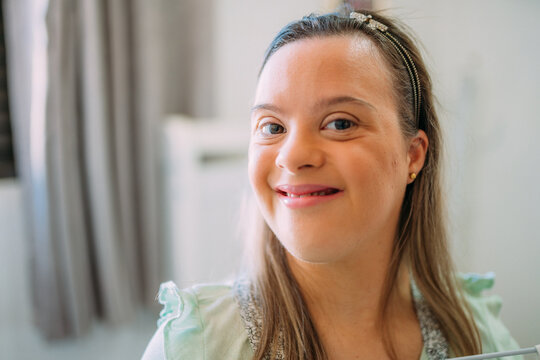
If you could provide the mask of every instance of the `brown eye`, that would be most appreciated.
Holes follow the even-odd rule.
[[[285,131],[284,127],[278,124],[274,123],[267,123],[269,124],[265,124],[261,129],[263,134],[266,135],[272,135],[284,133]]]
[[[346,130],[352,127],[355,124],[351,121],[346,119],[338,119],[328,123],[325,127],[329,129],[336,130]]]

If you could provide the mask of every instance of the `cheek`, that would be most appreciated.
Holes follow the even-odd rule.
[[[378,172],[390,182],[404,180],[402,177],[404,169],[406,174],[407,164],[407,152],[401,135],[395,128],[394,131],[387,134],[383,143],[379,144],[379,148],[376,152],[376,167]]]
[[[403,197],[407,183],[407,169],[406,154],[402,152],[400,148],[397,147],[388,149],[384,159],[380,163],[379,174],[380,198],[384,200],[390,208],[389,210],[393,212],[398,212],[402,205]]]
[[[274,162],[275,157],[270,148],[254,145],[256,146],[250,146],[248,166],[248,175],[258,208],[265,222],[272,228],[275,221],[275,203],[274,192],[270,184],[272,174],[275,167]]]
[[[406,185],[407,176],[405,156],[397,147],[390,147],[386,144],[382,144],[386,146],[374,146],[367,151],[361,148],[343,169],[344,177],[350,180],[351,191],[354,193],[354,201],[360,201],[364,205],[359,207],[366,216],[372,211],[373,207],[383,207],[391,204],[394,206],[395,201],[400,198],[400,194]],[[369,202],[370,206],[366,206]]]
[[[250,145],[249,151],[248,172],[249,179],[254,192],[259,202],[268,196],[269,189],[268,178],[272,170],[273,162],[271,152],[256,145]]]

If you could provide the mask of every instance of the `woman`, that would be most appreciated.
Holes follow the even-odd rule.
[[[259,209],[264,219],[257,245],[259,251],[247,276],[233,286],[202,286],[180,291],[171,282],[161,286],[160,301],[165,304],[158,331],[147,349],[144,358],[200,359],[434,359],[501,350],[517,346],[497,317],[499,306],[496,299],[479,297],[480,290],[491,286],[493,279],[477,277],[457,278],[451,264],[443,215],[439,160],[441,145],[440,130],[433,103],[430,79],[416,46],[396,22],[375,13],[360,11],[346,16],[328,15],[308,17],[288,25],[278,34],[267,51],[259,77],[251,119],[252,132],[249,153],[249,177]]]

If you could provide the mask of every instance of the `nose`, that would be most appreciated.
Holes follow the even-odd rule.
[[[295,132],[290,132],[280,148],[275,160],[276,167],[283,169],[292,174],[294,174],[302,170],[312,168],[319,168],[324,164],[325,160],[324,150],[315,135],[299,131],[293,131]]]

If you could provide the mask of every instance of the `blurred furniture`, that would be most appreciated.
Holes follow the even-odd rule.
[[[190,286],[194,283],[219,281],[232,275],[239,268],[242,252],[242,246],[239,235],[240,209],[243,200],[248,190],[247,171],[247,152],[249,137],[249,125],[231,121],[206,119],[194,119],[178,115],[167,117],[164,126],[163,161],[162,165],[163,185],[162,195],[164,231],[168,263],[167,268],[173,279],[180,287]]]

